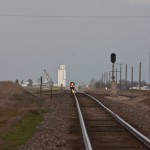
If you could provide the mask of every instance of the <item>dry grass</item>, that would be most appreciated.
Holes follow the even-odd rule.
[[[122,91],[118,90],[117,89],[117,94],[120,95],[130,96],[134,96],[149,95],[150,97],[150,91],[145,91],[147,90],[143,91],[145,90],[138,91],[140,90],[132,90],[134,91],[130,90],[120,90]],[[93,89],[88,89],[85,91],[90,92],[96,94],[103,94],[101,95],[106,94],[110,94],[111,90],[110,92],[110,89],[104,90],[106,89],[96,88],[91,88]]]
[[[87,89],[85,92],[96,94],[110,94],[110,90],[101,89],[99,88],[94,88],[90,89]]]
[[[0,97],[3,98],[9,97],[13,95],[14,94],[23,94],[25,92],[23,88],[19,85],[17,84],[12,83],[14,82],[8,81],[3,81],[1,82],[0,83]]]
[[[128,103],[134,106],[135,105],[136,106],[141,105],[139,106],[143,105],[149,107],[150,107],[150,91],[145,91],[133,90],[135,91],[128,90],[124,90],[119,92],[118,90],[118,96],[116,97],[110,97],[109,99],[113,100],[114,98],[116,102],[116,100],[117,100],[121,102]],[[105,94],[109,96],[110,95],[110,91],[109,90],[99,89],[91,89],[86,91],[89,93],[99,95],[105,95]],[[134,102],[134,105],[133,104]]]
[[[30,112],[34,114],[36,114],[39,112],[41,101],[40,99],[34,96],[28,92],[24,90],[21,86],[12,82],[8,81],[9,82],[0,82],[0,149],[1,149],[1,145],[5,143],[6,144],[2,136],[1,135],[4,135],[10,132],[14,126],[15,125],[21,122],[23,117],[28,113]]]

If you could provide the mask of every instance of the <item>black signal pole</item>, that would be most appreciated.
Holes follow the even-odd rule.
[[[40,89],[40,96],[42,96],[42,77],[41,75],[40,82],[41,80]]]
[[[114,64],[116,61],[116,54],[115,53],[111,53],[111,57],[112,67],[112,80],[114,81],[115,78],[114,73]]]
[[[115,53],[111,53],[111,57],[112,67],[112,76],[111,89],[111,96],[116,96],[117,94],[117,89],[115,80],[114,71],[114,64],[116,61],[116,54]]]

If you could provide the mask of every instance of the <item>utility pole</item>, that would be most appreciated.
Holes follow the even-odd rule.
[[[116,69],[116,86],[117,84],[117,67]]]
[[[141,90],[141,61],[139,64],[139,90]]]
[[[121,79],[121,74],[122,70],[121,65],[123,64],[120,64],[120,91],[122,86]]]
[[[106,72],[106,86],[109,86],[108,85],[108,72]],[[107,87],[107,88],[108,88],[109,87]]]
[[[122,87],[121,81],[122,79],[121,80],[122,76],[121,77],[122,73],[122,69],[121,66],[124,64],[119,63],[115,63],[116,65],[120,65],[120,71],[119,70],[120,74],[120,91]]]
[[[149,53],[149,89],[150,87],[150,51]]]
[[[127,88],[127,65],[126,63],[125,72],[125,80],[126,90]]]
[[[102,88],[103,86],[103,79],[104,81],[103,77],[104,78],[102,73]]]
[[[104,71],[104,89],[106,85],[106,76]]]
[[[109,71],[109,87],[111,87],[111,71]]]
[[[109,82],[110,84],[111,76],[111,72],[109,70]]]
[[[133,65],[131,68],[131,83],[132,93],[132,97],[133,95]]]

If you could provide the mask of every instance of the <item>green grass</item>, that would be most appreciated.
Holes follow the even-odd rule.
[[[27,140],[31,138],[36,131],[37,126],[39,125],[42,120],[42,113],[38,111],[35,112],[35,110],[30,112],[29,112],[23,117],[22,121],[19,122],[14,126],[12,131],[6,134],[3,138],[3,139],[5,142],[6,143],[4,147],[4,150],[16,150],[18,147],[26,142],[27,142]]]
[[[8,121],[9,120],[14,117],[18,116],[18,111],[14,109],[7,109],[1,108],[0,111],[0,126],[1,128],[6,126],[6,125]]]

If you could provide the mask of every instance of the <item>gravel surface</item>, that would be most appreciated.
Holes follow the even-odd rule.
[[[149,138],[150,138],[150,100],[149,96],[140,96],[132,98],[121,96],[113,97],[107,96],[103,96],[99,94],[90,94],[92,95],[99,100],[106,106],[121,117],[126,121],[129,123],[139,131]]]
[[[60,94],[62,95],[55,96],[52,100],[48,99],[45,99],[44,105],[43,107],[48,111],[44,116],[44,120],[38,128],[37,132],[25,145],[21,146],[19,150],[64,150],[69,150],[71,146],[68,141],[72,138],[74,138],[74,140],[78,140],[76,136],[68,135],[69,133],[71,122],[70,118],[71,118],[72,115],[73,99],[70,98],[69,94]]]
[[[76,113],[73,109],[73,100],[71,100],[70,96],[66,94],[56,95],[52,100],[48,99],[44,99],[44,106],[43,106],[47,111],[47,112],[44,116],[44,121],[39,126],[37,130],[37,132],[26,144],[21,146],[19,150],[73,150],[74,145],[71,145],[71,139],[73,139],[75,144],[75,142],[79,142],[79,137],[76,135],[69,135],[70,126],[74,124],[73,120],[69,119]],[[150,100],[149,95],[145,96],[146,97],[141,96],[141,97],[130,98],[122,96],[114,97],[107,96],[103,96],[99,94],[90,94],[92,95],[101,101],[102,103],[113,111],[136,128],[145,135],[150,138]],[[80,148],[74,148],[76,150]]]

